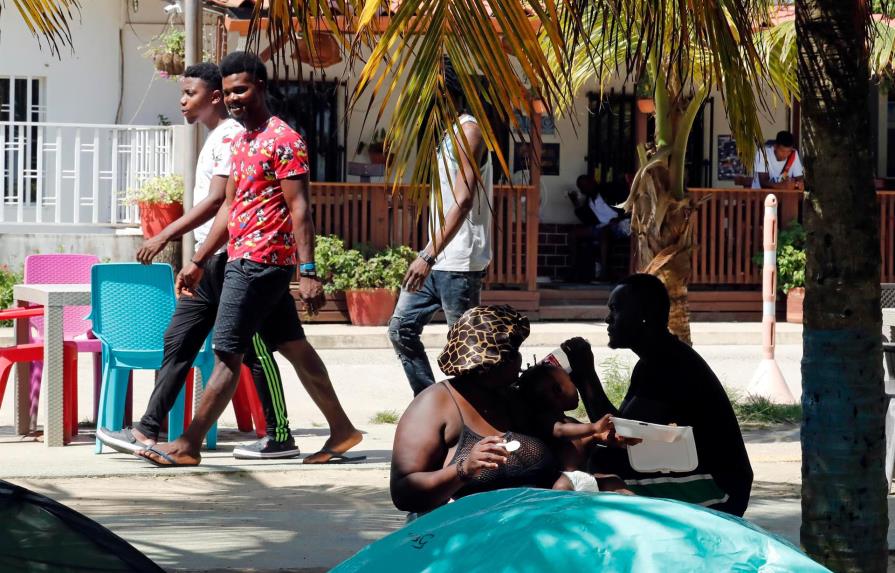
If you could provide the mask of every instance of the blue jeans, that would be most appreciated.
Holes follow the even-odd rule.
[[[402,290],[393,315],[389,323],[388,334],[405,371],[414,394],[417,395],[435,382],[433,373],[420,338],[423,328],[438,310],[443,310],[449,326],[454,324],[466,310],[479,305],[482,282],[484,275],[484,271],[464,272],[434,270],[430,274],[419,291],[413,292]]]

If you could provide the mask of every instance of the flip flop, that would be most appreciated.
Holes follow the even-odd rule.
[[[199,465],[197,464],[185,464],[176,462],[173,458],[164,452],[155,448],[153,445],[140,451],[154,453],[169,463],[161,463],[145,455],[134,454],[146,461],[157,467],[167,468],[174,467],[191,467]]]
[[[326,462],[315,462],[307,465],[346,464],[358,463],[367,459],[366,455],[354,456],[349,456],[342,452],[337,452],[329,448],[323,448],[307,457],[312,457],[318,454],[328,454],[330,457]]]

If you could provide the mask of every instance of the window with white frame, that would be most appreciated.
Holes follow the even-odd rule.
[[[3,201],[17,201],[20,194],[24,194],[24,202],[34,202],[38,161],[37,126],[26,125],[30,123],[43,121],[45,113],[45,78],[28,76],[0,76],[0,129],[2,136],[0,148],[2,171]]]

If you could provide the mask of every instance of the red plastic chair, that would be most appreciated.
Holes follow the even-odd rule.
[[[63,392],[64,414],[64,441],[69,442],[72,436],[77,434],[77,344],[66,340],[63,344],[63,370],[64,388]],[[0,405],[1,405],[12,367],[17,363],[24,362],[42,361],[44,354],[44,343],[27,343],[8,347],[0,347]],[[44,312],[43,307],[30,307],[4,310],[0,310],[0,320],[22,319],[42,316]]]
[[[241,371],[240,378],[235,394],[232,399],[232,403],[236,417],[238,429],[242,432],[249,432],[254,430],[258,438],[264,437],[266,433],[266,421],[250,369],[243,364]],[[193,391],[193,371],[191,370],[186,381],[186,390],[185,401],[187,406],[184,410],[184,428],[190,424],[192,415]]]

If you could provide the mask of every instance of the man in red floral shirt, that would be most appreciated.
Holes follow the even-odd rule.
[[[305,143],[284,121],[270,114],[265,101],[267,77],[264,63],[254,55],[239,51],[226,56],[220,64],[225,102],[231,115],[246,127],[233,141],[227,197],[206,240],[177,278],[177,291],[188,296],[202,276],[204,262],[229,238],[228,259],[213,340],[218,360],[192,423],[181,438],[169,444],[159,444],[137,453],[158,466],[198,465],[201,458],[199,451],[202,439],[230,401],[238,382],[243,353],[262,324],[269,343],[288,359],[330,425],[331,434],[323,449],[305,459],[305,463],[358,461],[344,454],[362,440],[340,405],[321,359],[306,340],[288,287],[300,261],[299,296],[311,313],[316,313],[324,298],[314,262],[314,231],[308,194],[308,158]]]

